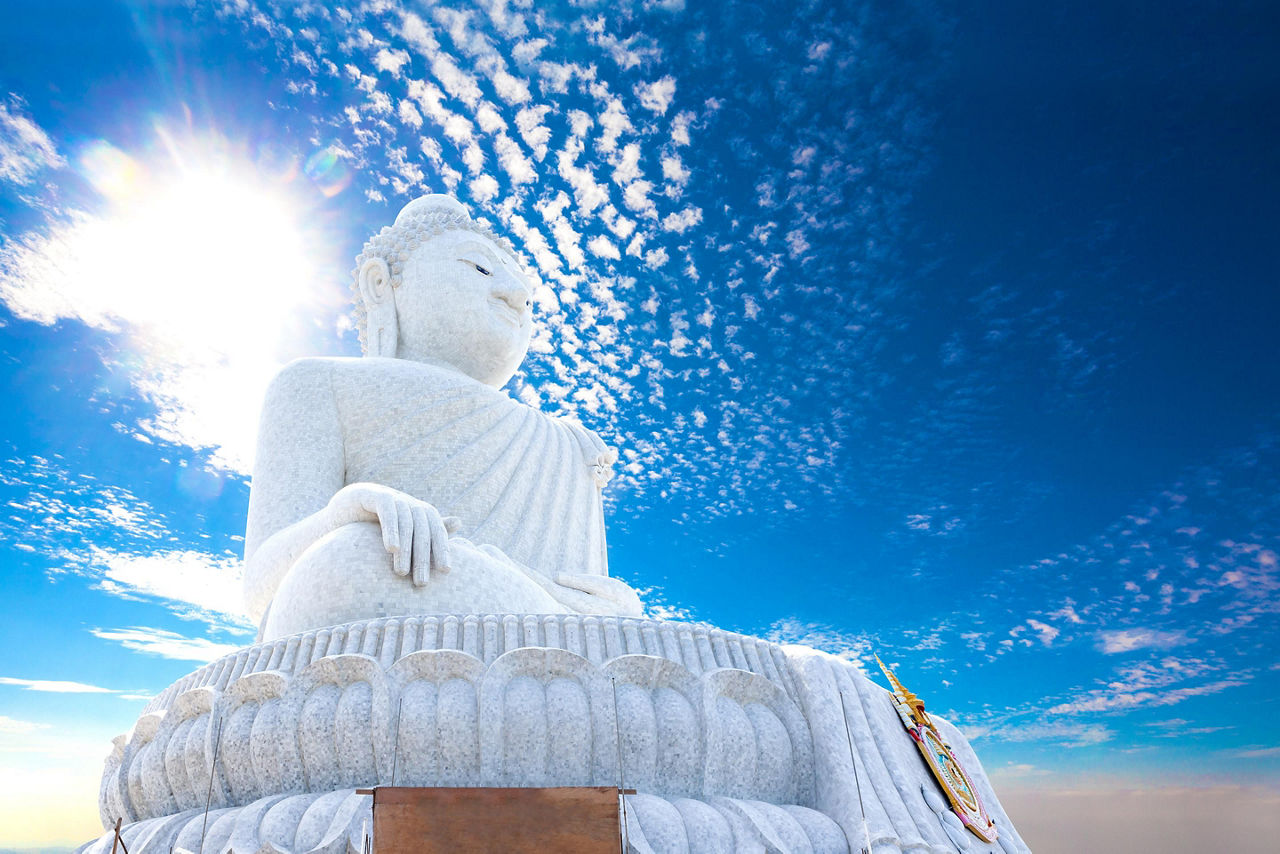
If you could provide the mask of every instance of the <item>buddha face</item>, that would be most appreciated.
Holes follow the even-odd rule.
[[[503,386],[517,370],[527,351],[531,334],[531,289],[514,258],[488,238],[470,231],[457,230],[441,233],[422,243],[405,263],[399,286],[393,291],[399,332],[395,356],[400,358],[450,366],[479,381],[496,388]]]

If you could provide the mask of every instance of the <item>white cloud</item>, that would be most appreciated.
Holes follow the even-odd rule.
[[[605,236],[601,234],[590,239],[587,243],[587,249],[598,257],[613,259],[615,260],[620,259],[621,255],[616,245]]]
[[[423,119],[421,114],[416,108],[410,100],[401,100],[398,105],[398,116],[403,123],[415,129],[422,127]]]
[[[534,62],[542,52],[549,46],[550,42],[545,38],[519,40],[511,49],[512,58],[519,64],[528,64]]]
[[[1027,623],[1037,634],[1041,642],[1045,646],[1050,646],[1060,633],[1059,629],[1047,624],[1034,619],[1028,619]]]
[[[440,52],[431,56],[431,71],[447,93],[474,109],[483,97],[475,76],[459,68],[447,54]]]
[[[393,77],[399,77],[402,66],[409,62],[410,58],[407,52],[403,50],[389,50],[384,48],[378,51],[374,58],[374,64],[377,69],[390,73]]]
[[[0,685],[8,685],[20,687],[31,691],[53,693],[118,693],[113,690],[89,684],[71,681],[49,680],[33,680],[11,677],[0,677]]]
[[[1232,751],[1232,755],[1239,758],[1254,759],[1271,759],[1280,758],[1280,746],[1274,746],[1270,747],[1266,747],[1243,749]]]
[[[1073,600],[1067,599],[1063,607],[1053,612],[1049,612],[1046,616],[1050,618],[1055,618],[1064,619],[1069,623],[1079,625],[1083,623],[1083,620],[1075,609]]]
[[[206,663],[239,650],[240,645],[219,643],[203,638],[189,638],[170,631],[140,627],[112,629],[91,629],[92,634],[102,639],[119,643],[127,649],[168,659]]]
[[[676,115],[672,122],[672,143],[678,146],[688,146],[690,143],[689,129],[695,117],[693,113],[688,111],[682,111]]]
[[[806,234],[803,229],[798,228],[788,231],[785,238],[788,246],[789,255],[794,259],[798,258],[811,247],[807,239]]]
[[[528,159],[515,141],[505,133],[499,133],[494,142],[494,148],[500,164],[511,180],[513,184],[524,184],[536,182],[538,175],[533,163]]]
[[[487,101],[482,101],[475,113],[474,117],[477,123],[486,134],[495,135],[508,129],[508,124],[499,111],[493,104]]]
[[[517,114],[515,121],[517,129],[536,159],[541,162],[546,156],[551,132],[545,123],[545,118],[550,109],[548,105],[538,105],[521,109]]]
[[[664,230],[682,234],[702,222],[703,215],[701,209],[697,207],[690,207],[675,213],[670,214],[662,220],[662,226]]]
[[[582,150],[582,141],[572,137],[557,155],[557,169],[560,175],[573,189],[575,201],[582,214],[588,214],[609,201],[608,188],[598,183],[590,169],[577,166],[575,161]]]
[[[499,70],[494,73],[491,78],[496,91],[500,98],[507,103],[512,105],[525,103],[531,100],[531,96],[528,81],[517,77],[504,70]]]
[[[1140,628],[1117,630],[1103,630],[1098,633],[1098,649],[1106,654],[1124,653],[1144,649],[1167,649],[1193,642],[1181,631],[1168,631]]]
[[[635,231],[636,222],[619,213],[615,206],[608,204],[601,210],[601,217],[611,232],[621,240],[626,240]]]
[[[620,99],[615,96],[609,96],[605,110],[596,117],[602,131],[596,145],[599,151],[607,153],[614,151],[622,134],[633,129],[632,123],[627,115]]]
[[[833,44],[829,40],[810,44],[807,50],[807,57],[811,60],[816,61],[820,61],[826,58],[830,52]]]
[[[675,79],[669,75],[650,83],[637,84],[634,91],[643,107],[657,114],[665,114],[674,96],[675,90]]]
[[[91,476],[71,473],[40,456],[28,459],[10,458],[0,463],[0,483],[13,490],[0,521],[0,538],[25,545],[46,555],[57,556],[81,543],[106,535],[150,544],[168,534],[161,513],[126,489],[102,483]]]
[[[824,624],[800,621],[794,616],[775,621],[764,634],[765,638],[776,643],[802,645],[825,651],[854,664],[861,670],[863,660],[871,658],[876,638],[863,632],[851,633]]]
[[[626,186],[623,196],[623,201],[627,208],[644,217],[651,219],[657,219],[657,209],[655,204],[649,196],[653,188],[652,182],[640,180],[632,182]]]
[[[644,63],[657,62],[661,60],[662,52],[652,41],[639,34],[635,34],[625,39],[620,39],[610,33],[597,32],[592,39],[593,43],[605,50],[621,69],[628,70]],[[599,22],[603,28],[604,19],[600,17]]]
[[[662,157],[661,163],[664,178],[676,186],[682,188],[687,184],[691,174],[678,155],[674,154]]]
[[[1113,730],[1101,724],[1062,721],[1045,723],[1021,723],[993,730],[987,735],[1008,742],[1050,741],[1068,747],[1085,747],[1103,743],[1112,739],[1115,734]]]
[[[1183,659],[1167,656],[1158,660],[1137,663],[1120,668],[1116,677],[1102,687],[1088,690],[1047,710],[1049,714],[1071,714],[1124,711],[1141,708],[1150,708],[1174,705],[1193,697],[1217,694],[1229,688],[1245,684],[1251,676],[1242,671],[1225,678],[1206,682],[1200,680],[1221,671],[1224,665],[1201,659]]]
[[[144,554],[130,554],[94,548],[92,552],[92,564],[103,567],[98,586],[108,592],[119,595],[152,597],[161,601],[180,616],[204,620],[217,627],[243,629],[251,626],[245,617],[242,592],[243,568],[240,559],[229,556],[216,556],[194,551],[161,551]]]
[[[498,182],[491,175],[483,174],[473,179],[468,185],[473,199],[479,202],[487,202],[497,197],[499,192]]]
[[[65,161],[47,134],[32,120],[20,112],[20,104],[12,100],[8,105],[0,101],[0,183],[9,182],[21,186],[29,185],[41,170],[65,166]]]
[[[48,727],[48,725],[40,723],[21,720],[8,717],[0,714],[0,733],[5,734],[28,734]]]
[[[612,172],[612,179],[619,187],[623,187],[641,177],[642,173],[639,168],[639,162],[641,154],[641,149],[639,143],[629,143],[618,153],[610,158],[614,168]]]
[[[544,92],[559,94],[567,94],[569,82],[578,70],[573,64],[543,61],[538,63],[536,67]]]

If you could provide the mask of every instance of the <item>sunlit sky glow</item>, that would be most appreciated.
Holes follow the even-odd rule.
[[[537,328],[529,359],[508,390],[533,407],[582,419],[622,454],[607,506],[613,572],[645,590],[652,612],[822,647],[865,664],[878,651],[934,709],[963,726],[1035,851],[1133,850],[1132,827],[1151,850],[1252,849],[1280,828],[1280,744],[1265,726],[1280,713],[1280,435],[1276,224],[1278,220],[1276,11],[1263,5],[1115,4],[1088,14],[1030,4],[764,3],[272,3],[261,0],[79,3],[9,2],[0,34],[0,364],[8,397],[0,449],[0,639],[0,847],[79,843],[95,832],[99,761],[149,697],[195,666],[253,639],[239,604],[239,558],[260,392],[278,367],[301,354],[358,354],[350,313],[350,268],[363,240],[421,192],[451,192],[516,244],[534,285]],[[1223,815],[1237,817],[1235,836],[1207,836]]]

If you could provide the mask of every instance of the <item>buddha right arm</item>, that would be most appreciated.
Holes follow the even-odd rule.
[[[449,566],[448,535],[461,524],[453,518],[443,519],[432,505],[384,485],[369,483],[344,484],[343,432],[334,401],[329,373],[333,363],[322,359],[305,359],[289,364],[272,382],[263,405],[245,539],[245,600],[252,620],[260,622],[288,571],[311,546],[331,532],[351,523],[378,523],[395,572],[421,586],[428,582],[431,572],[446,572]]]
[[[273,534],[258,547],[247,561],[245,570],[246,600],[253,611],[256,603],[263,603],[254,618],[260,620],[281,582],[295,563],[310,547],[327,534],[351,523],[377,523],[381,529],[383,546],[392,558],[392,569],[397,575],[411,577],[414,586],[425,586],[433,573],[449,572],[451,560],[447,538],[462,524],[456,517],[441,517],[434,506],[392,488],[372,483],[355,483],[341,488],[323,509]]]

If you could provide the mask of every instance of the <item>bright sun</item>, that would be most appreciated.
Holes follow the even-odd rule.
[[[173,337],[178,347],[227,351],[226,355],[254,356],[246,348],[270,353],[276,349],[280,318],[295,310],[315,283],[314,257],[307,249],[296,211],[282,191],[268,186],[246,166],[232,162],[224,155],[184,156],[181,165],[158,171],[147,170],[120,153],[110,158],[85,158],[86,177],[104,192],[110,203],[107,215],[87,221],[78,234],[78,254],[92,264],[86,271],[110,271],[114,281],[103,283],[100,273],[91,275],[96,290],[113,298],[102,310],[145,328],[153,338]]]
[[[69,222],[10,250],[5,262],[5,287],[19,314],[47,323],[66,318],[124,335],[130,352],[107,357],[130,371],[133,387],[156,405],[156,416],[143,425],[143,434],[210,449],[222,466],[245,471],[251,459],[255,416],[265,384],[284,358],[306,351],[304,319],[335,314],[334,276],[321,277],[322,265],[336,263],[314,225],[303,221],[303,206],[290,195],[290,176],[258,169],[252,160],[227,153],[227,145],[192,143],[179,146],[167,139],[164,153],[144,160],[99,141],[87,147],[78,160],[80,171],[105,202],[97,213],[71,213]]]

